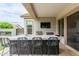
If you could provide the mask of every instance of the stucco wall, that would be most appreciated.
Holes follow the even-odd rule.
[[[25,20],[25,22],[28,21],[29,20],[33,21],[33,34],[36,34],[36,31],[42,31],[45,36],[46,34],[46,32],[54,32],[56,35],[56,19],[51,17],[42,17],[35,20],[36,19],[29,19]],[[51,28],[45,28],[47,29],[43,28],[40,28],[40,23],[43,22],[50,22],[51,24]],[[25,23],[25,24],[26,24],[27,23]],[[26,30],[26,32],[27,32],[27,31]]]

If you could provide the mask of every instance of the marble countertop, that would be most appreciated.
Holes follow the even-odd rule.
[[[29,39],[27,40],[32,40],[33,37],[40,37],[44,39],[42,40],[48,40],[49,37],[58,37],[54,35],[18,35],[16,36],[0,36],[0,38],[9,38],[11,40],[17,40],[18,37],[27,37]]]

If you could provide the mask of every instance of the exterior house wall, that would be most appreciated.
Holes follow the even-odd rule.
[[[76,54],[79,55],[79,52],[73,48],[68,45],[67,44],[67,16],[68,16],[78,11],[79,11],[79,4],[73,4],[59,14],[56,19],[56,23],[58,24],[57,21],[61,18],[63,17],[64,19],[64,35],[63,40],[64,38],[64,44],[65,46]],[[56,30],[58,34],[58,25],[57,26],[57,29]]]
[[[67,44],[67,16],[68,16],[76,12],[77,11],[79,11],[79,4],[72,4],[68,7],[57,16],[56,20],[56,24],[58,24],[58,20],[63,17],[64,19],[64,36],[63,39],[65,40],[61,40],[63,44],[64,41],[64,44]],[[56,32],[58,35],[58,25],[56,26],[57,30],[56,28]],[[62,38],[62,37],[61,36],[61,38]]]
[[[32,24],[33,28],[33,35],[36,35],[36,31],[42,31],[44,36],[45,34],[46,36],[46,32],[54,32],[56,35],[56,19],[51,17],[43,17],[39,18],[37,20],[33,19],[29,19],[25,20],[25,22],[29,20],[33,21],[33,26]],[[50,22],[51,24],[51,28],[40,28],[40,23],[42,22]],[[25,26],[26,26],[26,25],[25,24]],[[26,30],[26,32],[27,32],[27,31]]]
[[[16,29],[0,29],[0,32],[11,32],[11,36],[15,36],[16,34]]]
[[[17,28],[16,31],[16,35],[20,35],[24,34],[24,28]]]

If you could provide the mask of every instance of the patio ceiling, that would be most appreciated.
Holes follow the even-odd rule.
[[[63,11],[64,11],[64,9],[70,5],[72,4],[70,3],[31,3],[33,4],[27,3],[25,3],[23,4],[26,9],[27,9],[31,16],[35,18],[40,17],[55,17],[60,13]]]
[[[25,8],[29,13],[30,15],[29,16],[35,19],[37,18],[37,15],[34,13],[36,13],[34,9],[32,4],[30,3],[23,3],[23,4]],[[29,18],[28,17],[27,15],[25,15],[21,17],[25,18]]]
[[[36,3],[34,4],[33,5],[35,10],[37,15],[39,16],[37,17],[55,17],[61,12],[68,6],[71,4],[65,3]]]

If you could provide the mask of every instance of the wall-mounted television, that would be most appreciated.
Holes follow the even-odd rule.
[[[49,22],[41,22],[40,25],[41,28],[51,28],[51,23]]]

